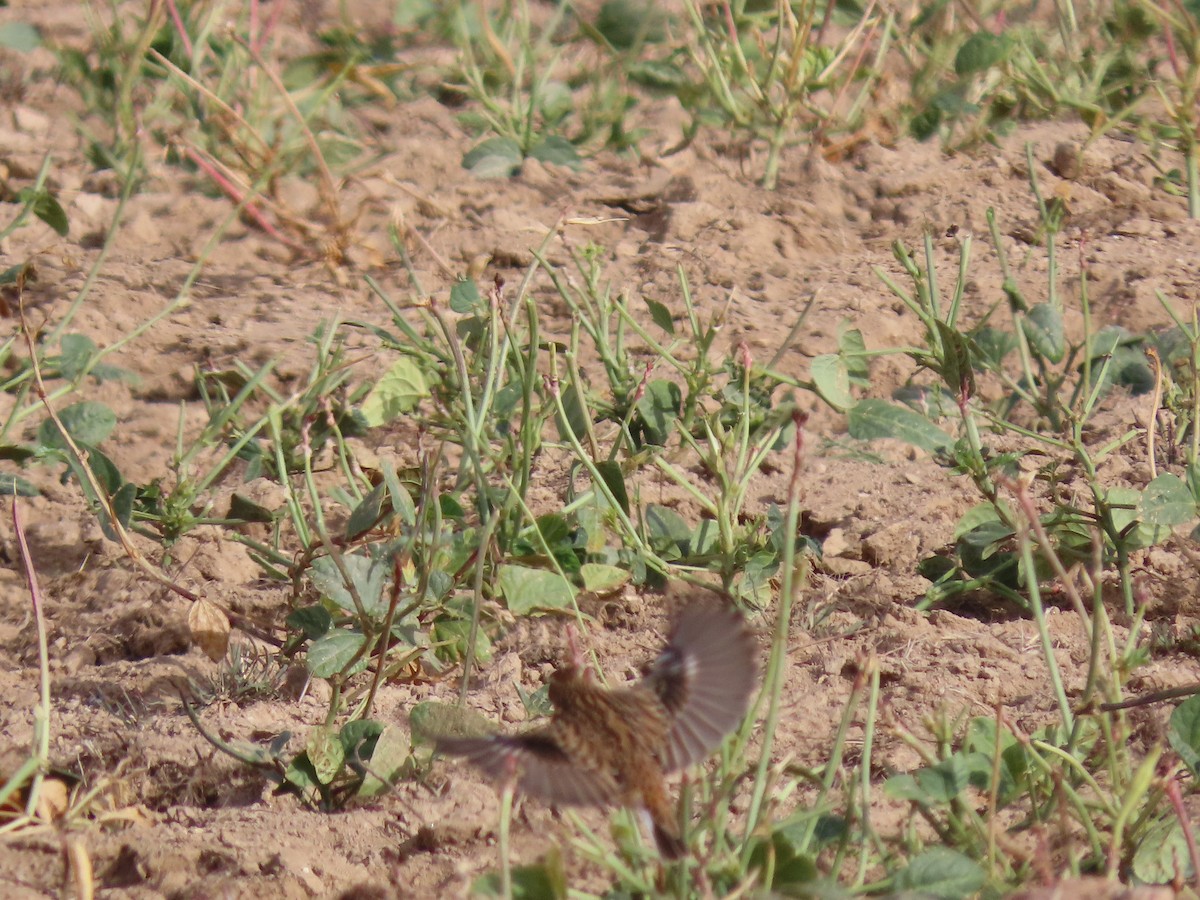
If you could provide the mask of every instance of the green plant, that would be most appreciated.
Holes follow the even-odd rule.
[[[1137,7],[1161,26],[1168,62],[1167,77],[1155,85],[1166,114],[1166,121],[1157,123],[1159,132],[1173,144],[1184,160],[1189,217],[1200,218],[1200,116],[1197,111],[1200,103],[1200,17],[1194,7],[1186,3],[1158,3],[1140,0]]]
[[[912,74],[912,96],[904,105],[910,133],[921,140],[938,135],[947,146],[966,146],[981,140],[993,140],[1010,132],[1017,122],[1071,114],[1079,116],[1097,136],[1136,117],[1136,106],[1152,85],[1153,58],[1148,58],[1149,22],[1136,4],[1121,1],[1106,7],[1079,11],[1073,2],[1056,4],[1049,21],[1036,10],[1017,10],[998,5],[963,11],[947,3],[936,0],[921,7],[911,23],[897,24],[896,45],[900,58]]]
[[[815,147],[823,146],[835,134],[856,131],[887,49],[891,27],[891,14],[879,15],[873,3],[850,12],[850,25],[842,36],[834,38],[834,4],[821,8],[817,3],[753,3],[746,0],[724,4],[711,16],[699,3],[689,0],[687,7],[689,30],[686,46],[675,50],[655,68],[639,70],[642,82],[673,91],[691,117],[683,142],[690,142],[702,127],[715,124],[752,143],[765,142],[767,150],[761,181],[766,189],[776,188],[782,152],[787,145],[801,137]],[[873,52],[872,65],[863,62]]]

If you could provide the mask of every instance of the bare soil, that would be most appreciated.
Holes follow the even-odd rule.
[[[1031,143],[1043,192],[1066,199],[1070,213],[1058,246],[1064,296],[1073,296],[1085,266],[1095,320],[1142,332],[1170,324],[1155,291],[1187,310],[1200,298],[1200,224],[1186,219],[1185,201],[1161,191],[1143,145],[1098,139],[1066,179],[1053,160],[1062,141],[1081,148],[1087,132],[1070,123],[1023,126],[1000,146],[948,158],[933,144],[859,145],[837,160],[813,159],[802,146],[788,151],[777,192],[753,185],[761,160],[736,156],[714,139],[661,159],[675,132],[649,137],[640,159],[602,154],[577,173],[532,162],[510,181],[476,181],[458,163],[470,140],[451,111],[430,97],[372,113],[377,160],[344,184],[343,208],[360,213],[350,260],[335,271],[318,253],[300,256],[248,223],[235,223],[210,259],[186,306],[109,361],[136,373],[137,381],[84,385],[80,394],[113,407],[121,424],[106,448],[128,479],[143,483],[168,474],[182,402],[186,434],[195,434],[205,415],[195,396],[193,367],[278,358],[283,385],[308,370],[313,329],[336,316],[388,324],[388,313],[362,282],[369,273],[394,297],[406,296],[408,279],[386,240],[388,220],[397,214],[455,268],[488,253],[489,271],[515,286],[547,230],[562,228],[549,245],[550,260],[565,264],[569,245],[603,244],[613,287],[679,308],[678,266],[682,266],[704,313],[730,304],[720,352],[744,340],[757,359],[768,358],[810,295],[818,298],[797,345],[778,366],[803,378],[813,355],[832,351],[843,320],[861,329],[869,349],[918,341],[918,323],[872,272],[875,266],[902,280],[890,244],[933,234],[943,279],[953,279],[959,239],[975,236],[975,277],[965,299],[966,318],[976,319],[1000,297],[1000,280],[984,217],[994,206],[1016,276],[1031,299],[1043,299],[1046,266],[1026,171],[1025,144]],[[102,533],[73,483],[36,467],[26,472],[43,494],[20,502],[45,603],[53,684],[52,759],[98,793],[90,820],[63,831],[22,832],[0,843],[0,893],[11,898],[68,894],[67,839],[83,843],[103,897],[200,897],[457,896],[494,861],[498,802],[492,787],[461,767],[439,762],[428,779],[337,815],[309,812],[203,741],[183,714],[173,685],[181,674],[210,679],[219,669],[189,643],[186,602],[148,581]],[[950,545],[956,520],[978,500],[967,483],[905,445],[871,445],[878,459],[848,452],[844,418],[812,399],[803,495],[810,531],[828,542],[797,607],[779,752],[805,765],[823,761],[862,659],[874,653],[883,669],[885,716],[917,730],[939,710],[987,715],[1001,705],[1011,721],[1030,731],[1049,721],[1053,709],[1033,624],[1018,614],[976,609],[913,611],[929,584],[915,570],[920,560]],[[37,74],[23,91],[0,96],[0,174],[8,173],[0,220],[16,214],[12,193],[53,153],[53,183],[71,218],[67,239],[36,222],[0,246],[0,268],[34,256],[38,279],[24,293],[30,322],[54,326],[78,292],[116,204],[113,179],[89,165],[72,117],[83,115],[76,92],[53,81],[54,57],[45,49],[4,62]],[[174,298],[204,240],[230,208],[194,175],[156,160],[76,323],[100,346],[120,338]],[[36,633],[8,513],[0,528],[0,776],[21,762],[31,739],[38,688]],[[175,547],[173,577],[239,611],[282,619],[287,592],[267,581],[242,547],[203,527]],[[495,720],[522,721],[515,685],[537,688],[559,644],[558,622],[536,620],[504,635],[470,702]],[[611,678],[632,672],[655,648],[671,598],[631,592],[591,608],[601,626],[592,634]],[[301,737],[325,717],[319,686],[298,700],[285,692],[242,705],[221,702],[202,711],[207,726],[227,738],[264,740],[286,729]],[[1137,568],[1155,622],[1181,635],[1197,620],[1195,565],[1175,542],[1144,553]],[[76,3],[17,1],[0,11],[0,21],[31,20],[51,43],[81,46],[89,40]],[[533,860],[553,842],[566,846],[570,826],[531,803],[518,815],[514,839],[518,857]],[[401,724],[417,701],[455,696],[454,679],[383,686],[376,717]],[[1078,622],[1066,607],[1050,611],[1050,625],[1071,690],[1082,684],[1088,653]],[[1147,400],[1121,395],[1109,401],[1101,427],[1119,433],[1143,421]],[[872,363],[873,393],[885,397],[913,371],[907,356],[886,356]],[[1200,680],[1196,660],[1175,655],[1154,661],[1147,684]],[[754,481],[755,504],[784,501],[789,473],[783,457]],[[916,766],[916,754],[884,734],[876,760],[879,776]],[[546,278],[531,288],[548,322],[565,337],[570,325]],[[1145,457],[1133,450],[1109,473],[1116,483],[1146,484]],[[415,260],[429,291],[447,291],[450,278],[419,248]],[[319,198],[309,185],[286,186],[302,213],[319,216]],[[754,617],[765,646],[776,612],[773,603]],[[907,815],[879,798],[881,831]],[[833,610],[816,632],[802,627],[818,607]],[[1158,734],[1162,713],[1145,714],[1147,740]],[[642,484],[649,490],[688,509],[665,485]],[[570,870],[587,878],[587,865],[568,856]]]

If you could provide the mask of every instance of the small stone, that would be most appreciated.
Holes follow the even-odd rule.
[[[1081,174],[1081,150],[1078,144],[1072,141],[1062,141],[1055,146],[1051,162],[1051,167],[1060,177],[1070,180],[1076,179]]]

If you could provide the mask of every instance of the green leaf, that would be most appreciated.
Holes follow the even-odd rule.
[[[342,769],[345,761],[345,750],[337,734],[331,727],[323,725],[315,727],[310,733],[306,745],[306,752],[316,777],[321,784],[330,784]]]
[[[414,739],[430,741],[440,737],[474,737],[485,736],[496,733],[498,729],[491,721],[477,712],[457,705],[438,701],[425,701],[414,705],[409,714],[409,726]]]
[[[970,36],[959,49],[955,58],[955,73],[960,76],[973,74],[984,71],[1002,61],[1006,54],[1009,46],[1006,38],[981,30]]]
[[[511,900],[564,900],[568,896],[564,869],[558,851],[552,850],[541,863],[513,867],[510,873]],[[505,897],[501,875],[497,872],[489,872],[480,876],[472,883],[469,895],[473,897]]]
[[[673,382],[662,379],[656,379],[648,384],[645,392],[637,404],[637,410],[641,417],[646,439],[651,444],[664,445],[669,437],[682,405],[682,394],[678,385]]]
[[[1169,722],[1168,739],[1172,747],[1195,775],[1200,775],[1200,695],[1194,695],[1181,702],[1172,713]]]
[[[272,511],[236,492],[231,495],[227,516],[231,519],[247,522],[255,522],[269,524],[275,522],[275,516]]]
[[[973,895],[983,887],[986,882],[985,872],[978,863],[958,852],[944,847],[932,847],[912,859],[907,867],[895,875],[895,888],[919,895],[954,900]]]
[[[1179,879],[1185,883],[1191,881],[1195,875],[1186,835],[1177,816],[1170,814],[1153,824],[1147,829],[1134,854],[1132,866],[1134,875],[1143,885],[1170,884]]]
[[[342,562],[367,615],[381,615],[386,609],[385,585],[391,578],[391,563],[384,558],[374,559],[357,552],[342,555]],[[357,614],[355,603],[338,567],[330,557],[321,557],[313,561],[309,574],[312,583],[323,596],[327,597],[347,613]]]
[[[1141,518],[1149,525],[1172,526],[1184,524],[1195,518],[1197,514],[1196,502],[1185,482],[1174,473],[1164,473],[1155,478],[1143,491],[1140,503]]]
[[[667,334],[673,336],[675,332],[673,317],[668,307],[664,304],[649,298],[643,298],[654,324]]]
[[[360,762],[370,759],[374,751],[377,739],[383,731],[385,726],[382,722],[371,719],[356,719],[348,722],[341,728],[338,737],[343,747],[346,759],[351,762]]]
[[[47,224],[60,236],[65,237],[69,230],[69,224],[65,211],[55,196],[45,189],[26,188],[19,192],[18,197],[22,202],[30,204],[31,209],[35,216]]]
[[[517,615],[526,615],[538,610],[571,609],[574,599],[574,590],[564,577],[555,572],[516,565],[500,565],[497,577],[497,583],[510,611]]]
[[[505,137],[492,137],[473,147],[462,159],[462,166],[480,179],[513,177],[521,171],[524,159],[520,146],[515,140]]]
[[[332,626],[332,617],[328,611],[318,603],[313,605],[298,608],[289,613],[285,619],[285,624],[290,631],[302,631],[308,639],[315,640],[327,633]]]
[[[1066,352],[1063,321],[1060,312],[1054,307],[1048,304],[1038,304],[1031,308],[1027,316],[1021,318],[1021,326],[1032,351],[1038,356],[1042,357],[1055,364],[1060,363]]]
[[[41,35],[37,28],[29,23],[18,21],[14,21],[0,25],[0,47],[11,49],[20,52],[28,52],[41,46]]]
[[[60,341],[61,357],[59,363],[60,372],[65,379],[72,381],[76,380],[90,361],[97,350],[95,343],[88,336],[77,334],[65,334]]]
[[[975,395],[976,389],[973,362],[967,339],[959,332],[942,320],[936,320],[936,326],[943,349],[942,368],[941,373],[946,384],[955,398],[964,395],[969,398]]]
[[[0,496],[39,496],[40,492],[32,483],[21,477],[11,473],[0,473]]]
[[[357,791],[357,796],[363,798],[375,797],[387,791],[398,780],[405,769],[411,757],[411,742],[403,730],[394,725],[386,725],[377,738],[362,782]]]
[[[606,0],[597,12],[594,26],[599,35],[618,51],[630,50],[646,42],[661,42],[665,37],[665,15],[655,4],[646,0]]]
[[[326,634],[313,643],[307,654],[307,665],[311,674],[317,677],[328,678],[341,672],[363,646],[366,640],[362,633],[346,630],[336,630]],[[367,653],[363,655],[346,674],[353,675],[365,670],[368,662]]]
[[[470,314],[481,310],[483,306],[482,298],[477,283],[472,279],[463,278],[457,281],[451,288],[449,303],[452,311],[461,314]]]
[[[381,481],[371,492],[358,503],[352,511],[347,521],[345,532],[346,539],[352,541],[369,531],[380,519],[383,499],[388,487]]]
[[[435,649],[440,658],[456,662],[460,661],[464,658],[470,639],[471,623],[469,619],[441,616],[434,622],[432,630],[432,641],[437,645]],[[476,634],[475,659],[481,663],[486,663],[492,658],[492,644],[483,628],[478,628]]]
[[[117,491],[110,496],[110,502],[115,518],[122,528],[128,528],[132,517],[133,508],[137,492],[137,486],[127,482],[120,486]],[[118,537],[114,529],[113,533],[107,535],[111,540],[118,541]],[[107,521],[101,521],[102,528],[106,525]]]
[[[851,436],[860,440],[872,440],[880,438],[892,438],[904,441],[931,452],[948,449],[954,444],[950,437],[926,418],[911,410],[877,399],[864,399],[848,411],[848,429]]]
[[[573,378],[562,383],[561,399],[565,416],[559,415],[556,409],[555,419],[558,430],[559,436],[565,440],[572,435],[582,440],[587,433],[588,425],[588,413],[581,396],[586,389]]]
[[[627,570],[616,566],[596,563],[584,563],[580,569],[580,574],[584,588],[591,593],[602,594],[610,594],[622,587],[631,576]]]
[[[660,553],[669,548],[674,549],[676,553],[689,546],[692,535],[691,529],[679,513],[667,507],[656,504],[649,504],[645,511],[645,521],[648,537],[653,547]]]
[[[983,525],[997,523],[1001,521],[995,506],[989,502],[981,502],[966,512],[957,523],[954,530],[953,537],[957,540]]]
[[[908,775],[893,776],[885,784],[885,792],[891,797],[944,805],[957,797],[969,784],[974,761],[961,754],[955,754],[933,766],[924,767]]]
[[[838,351],[843,360],[852,385],[863,387],[869,386],[869,363],[864,340],[861,330],[847,326],[849,321],[843,320],[838,327]]]
[[[826,402],[840,410],[846,410],[853,406],[855,401],[850,389],[850,375],[845,361],[839,354],[824,354],[813,358],[810,367],[810,375],[818,393]]]
[[[372,388],[363,402],[361,410],[368,424],[373,427],[385,424],[414,409],[420,401],[430,394],[422,371],[414,361],[408,358],[401,358],[394,363],[384,375]]]
[[[630,510],[628,496],[625,484],[624,475],[619,462],[612,460],[605,460],[595,463],[597,470],[605,484],[624,513],[628,515]]]
[[[58,416],[63,426],[76,443],[95,446],[100,444],[111,434],[116,424],[116,416],[107,406],[98,402],[85,401],[68,406],[59,412]],[[54,421],[48,418],[39,427],[37,442],[44,447],[62,450],[67,449],[67,443]]]
[[[560,165],[576,170],[582,169],[583,163],[576,149],[570,142],[561,136],[553,135],[546,137],[532,147],[529,153],[530,157],[544,163]]]
[[[409,492],[402,484],[395,470],[392,466],[385,464],[381,470],[384,482],[387,487],[392,506],[404,524],[410,526],[415,524],[416,509],[412,497]]]

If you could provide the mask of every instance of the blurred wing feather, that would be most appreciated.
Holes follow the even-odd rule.
[[[739,723],[744,715],[757,680],[754,640],[741,615],[732,609],[712,603],[693,603],[679,615],[665,649],[650,669],[645,679],[672,718],[663,763],[666,773],[682,769],[706,758]]]
[[[604,773],[585,769],[574,763],[548,729],[523,735],[468,738],[440,738],[436,744],[439,752],[463,757],[490,777],[501,782],[507,778],[517,777],[517,792],[556,805],[604,805],[614,802],[618,793],[617,786],[611,777]]]

